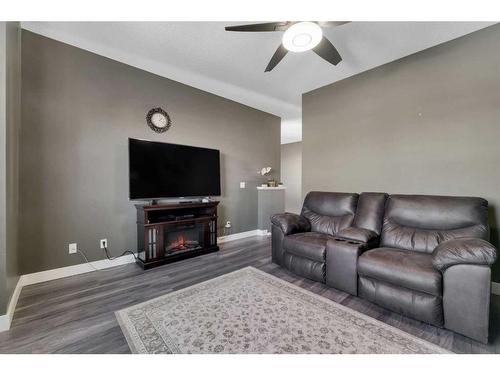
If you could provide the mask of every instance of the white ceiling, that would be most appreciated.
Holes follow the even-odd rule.
[[[310,51],[303,53],[289,53],[273,71],[264,73],[266,65],[281,41],[282,32],[248,33],[225,32],[224,26],[243,23],[239,22],[22,22],[22,28],[137,67],[283,117],[282,143],[301,140],[301,95],[306,92],[461,36],[494,24],[483,22],[354,22],[337,27],[323,29],[325,34],[340,52],[344,60],[336,67],[327,63]]]

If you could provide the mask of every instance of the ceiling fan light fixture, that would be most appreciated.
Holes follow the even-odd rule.
[[[313,22],[304,21],[306,22],[299,22],[289,27],[284,33],[282,41],[284,47],[291,52],[303,52],[311,49],[318,45],[322,38],[322,31],[320,26]]]

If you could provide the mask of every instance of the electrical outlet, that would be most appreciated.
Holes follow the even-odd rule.
[[[100,242],[100,248],[103,249],[107,248],[108,247],[107,244],[107,239],[101,239]]]
[[[245,189],[246,187],[246,182],[240,182],[240,187],[241,189]]]
[[[71,254],[77,253],[77,243],[70,243],[68,247],[68,251],[70,255]]]

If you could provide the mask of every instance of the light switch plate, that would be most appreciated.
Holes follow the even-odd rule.
[[[240,187],[241,189],[245,189],[246,187],[246,182],[240,182]]]
[[[77,243],[70,243],[68,247],[69,254],[72,254],[77,253]]]

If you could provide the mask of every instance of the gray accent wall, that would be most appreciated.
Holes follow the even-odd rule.
[[[486,198],[490,204],[490,222],[492,229],[492,241],[498,247],[500,196],[500,48],[500,25],[495,25],[460,38],[321,88],[303,95],[303,157],[302,196],[312,190],[359,192],[366,191],[382,191],[390,193],[411,193],[478,196]],[[500,266],[498,261],[494,271],[494,280],[500,281]]]
[[[68,243],[75,242],[93,260],[104,258],[99,246],[99,239],[107,237],[110,251],[116,255],[126,249],[136,250],[135,206],[128,199],[128,160],[127,141],[129,137],[220,149],[222,195],[219,207],[219,221],[220,233],[225,220],[231,220],[234,233],[257,229],[257,186],[262,182],[256,172],[266,165],[273,166],[279,180],[280,150],[280,118],[226,99],[38,35],[23,30],[22,39],[22,105],[20,207],[20,266],[23,274],[81,263],[80,255],[68,255]],[[146,112],[157,106],[165,108],[172,118],[172,129],[159,135],[148,128],[145,121]],[[238,184],[246,181],[246,188],[241,190]]]
[[[301,188],[302,178],[302,142],[292,142],[294,143],[282,144],[281,147],[281,180],[286,188],[285,197],[285,211],[299,214],[301,212],[302,204],[302,192]]]
[[[18,212],[19,166],[18,150],[19,142],[21,91],[21,30],[18,22],[0,22],[0,316],[5,314],[19,277],[17,235]]]

